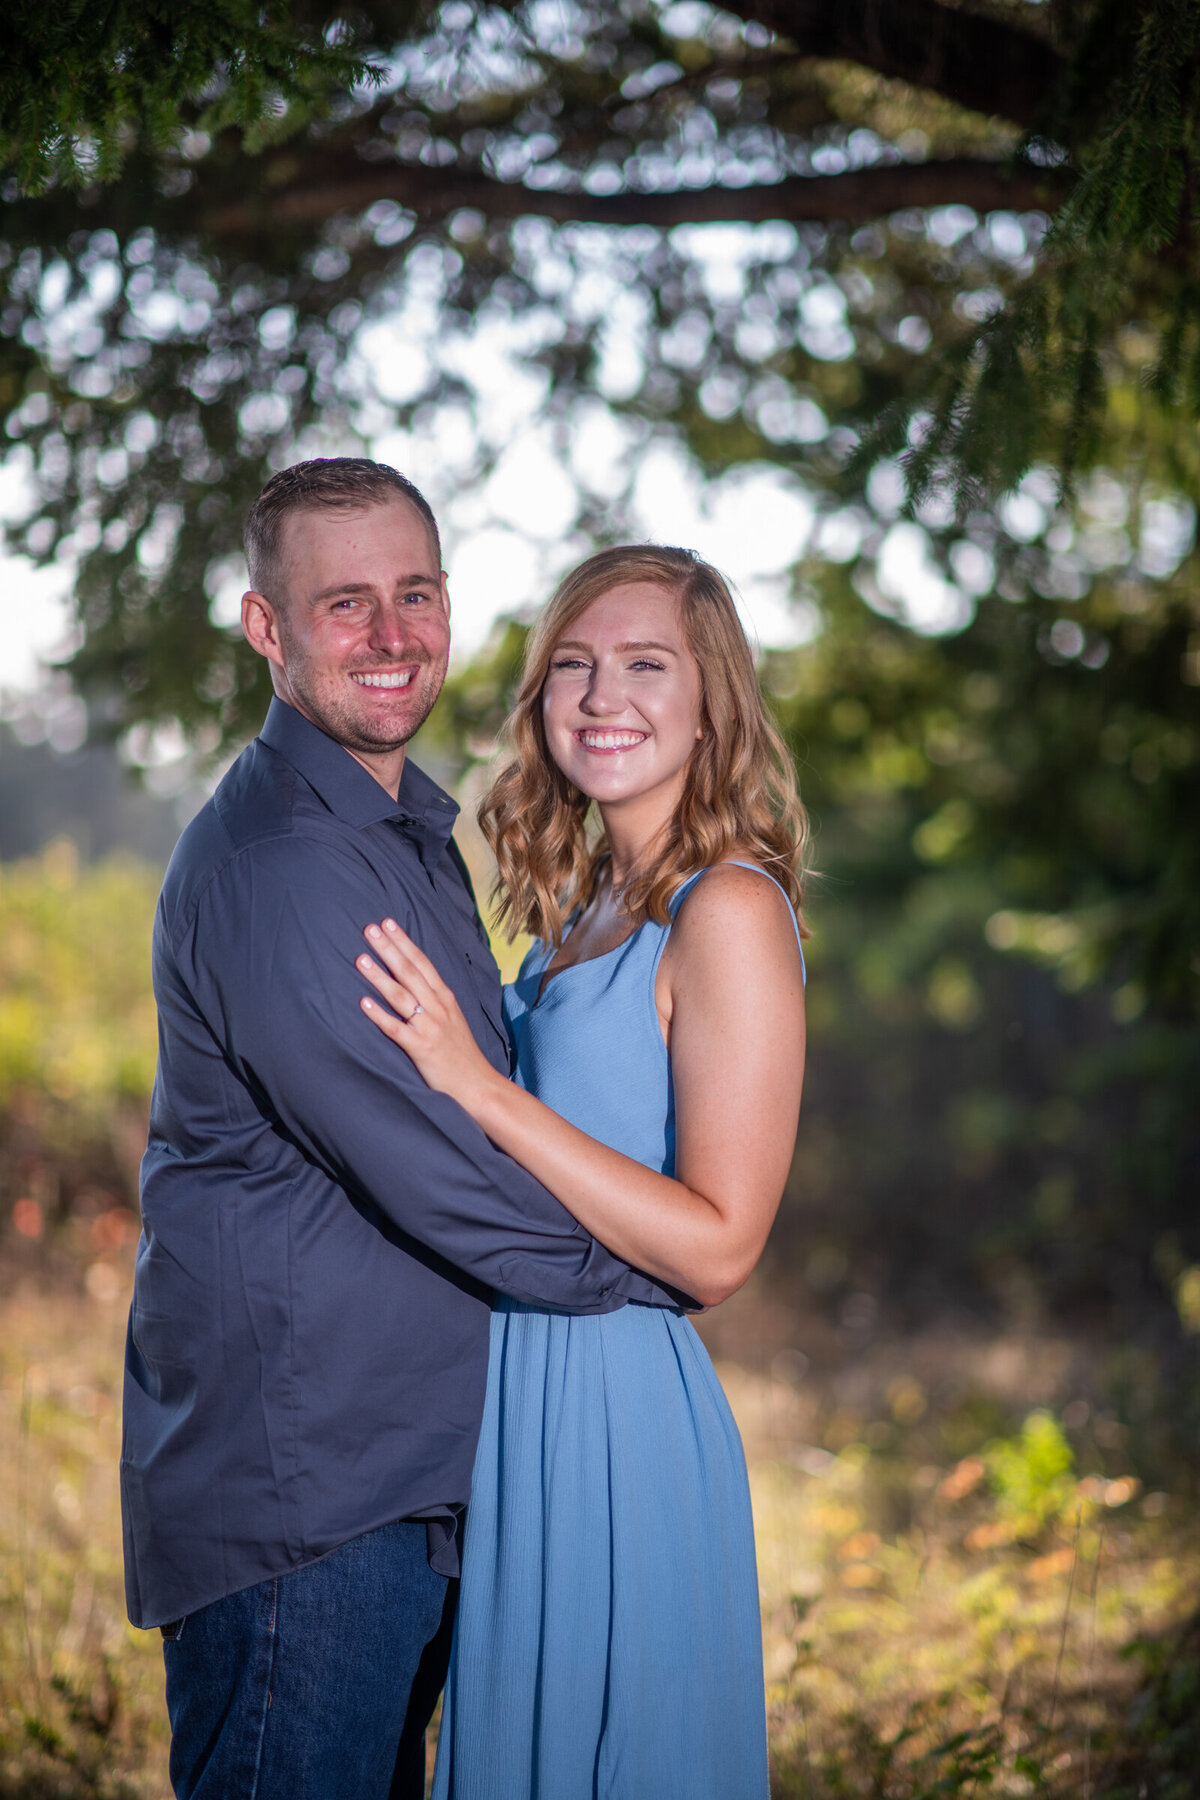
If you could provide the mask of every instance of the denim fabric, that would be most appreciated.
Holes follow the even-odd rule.
[[[424,1525],[403,1520],[354,1539],[320,1561],[224,1598],[165,1628],[167,1702],[172,1728],[170,1776],[177,1800],[423,1800],[425,1775],[424,1732],[445,1675],[456,1585],[429,1568]]]

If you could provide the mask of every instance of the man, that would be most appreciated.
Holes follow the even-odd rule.
[[[246,522],[251,589],[243,598],[243,631],[270,665],[275,694],[264,728],[183,835],[166,876],[153,938],[161,1049],[142,1184],[143,1226],[128,1337],[122,1470],[129,1611],[135,1625],[163,1627],[175,1793],[200,1800],[403,1800],[423,1794],[423,1733],[444,1673],[451,1582],[485,1384],[489,1290],[581,1312],[675,1297],[607,1255],[531,1177],[499,1153],[455,1103],[430,1091],[361,1013],[355,960],[366,921],[395,915],[453,986],[481,1047],[497,1067],[508,1067],[496,970],[451,831],[457,808],[405,755],[442,686],[449,646],[449,604],[435,522],[424,498],[397,472],[357,458],[300,463],[269,481]]]

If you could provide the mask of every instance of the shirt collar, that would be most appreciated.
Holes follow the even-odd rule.
[[[459,811],[457,804],[406,756],[396,801],[345,748],[293,707],[276,697],[272,701],[259,738],[295,768],[335,816],[358,829],[386,820],[401,828],[414,839],[423,862],[429,863],[448,843]]]

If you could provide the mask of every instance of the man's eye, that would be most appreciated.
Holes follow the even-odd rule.
[[[424,603],[428,597],[423,591],[414,591],[404,595],[404,603],[408,605]]]

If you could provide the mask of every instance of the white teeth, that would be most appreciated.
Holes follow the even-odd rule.
[[[608,750],[632,747],[644,741],[646,734],[634,732],[583,732],[578,735],[583,745],[588,748]]]
[[[381,689],[396,689],[405,687],[411,682],[411,671],[386,674],[353,674],[351,678],[361,685]]]

